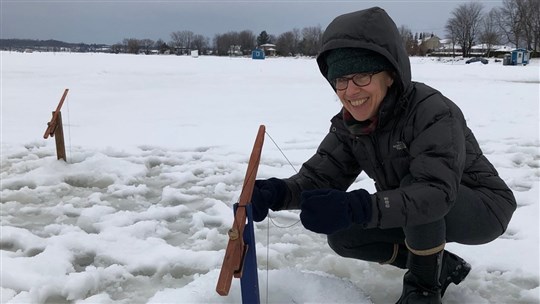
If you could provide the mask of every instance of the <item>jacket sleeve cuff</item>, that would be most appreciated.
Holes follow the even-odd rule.
[[[374,193],[371,196],[371,202],[372,206],[371,211],[371,220],[368,222],[364,224],[364,228],[375,228],[379,227],[380,216],[379,205],[377,201],[377,197]]]

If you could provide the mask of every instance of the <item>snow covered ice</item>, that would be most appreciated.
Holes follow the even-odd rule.
[[[234,278],[229,297],[220,296],[214,291],[228,238],[226,233],[232,223],[232,204],[237,201],[258,126],[262,123],[296,169],[311,156],[329,128],[329,120],[341,107],[313,59],[273,58],[258,61],[245,58],[49,53],[2,53],[1,192],[1,303],[240,303],[240,281]],[[458,286],[451,285],[444,298],[445,303],[539,303],[539,183],[540,179],[539,96],[539,62],[535,60],[525,67],[505,66],[492,60],[488,65],[424,58],[411,58],[413,79],[433,86],[460,105],[483,150],[515,193],[519,205],[506,233],[492,243],[475,247],[449,243],[447,247],[467,260],[474,266],[468,278]],[[267,303],[394,303],[400,295],[403,269],[339,257],[328,248],[325,237],[303,229],[296,211],[271,212],[272,220],[255,224],[261,301]],[[54,139],[42,139],[47,124],[65,88],[71,89],[62,110],[68,162],[57,161]],[[287,177],[296,172],[266,136],[258,178]],[[373,182],[363,173],[351,187],[374,191]]]

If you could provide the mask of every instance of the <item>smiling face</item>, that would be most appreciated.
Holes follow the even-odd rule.
[[[388,88],[392,85],[394,81],[389,72],[383,70],[383,72],[372,75],[371,83],[366,86],[359,87],[350,79],[346,89],[342,90],[337,90],[336,93],[346,110],[358,121],[364,121],[372,118],[377,115],[378,110],[382,101],[386,95]],[[347,75],[344,77],[351,77],[354,75]]]

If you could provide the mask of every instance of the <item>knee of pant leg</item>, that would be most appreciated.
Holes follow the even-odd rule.
[[[441,219],[434,222],[429,223],[415,226],[404,227],[403,229],[406,239],[406,243],[408,248],[414,250],[420,251],[425,250],[430,250],[439,246],[445,243],[446,239],[446,223],[444,219]]]

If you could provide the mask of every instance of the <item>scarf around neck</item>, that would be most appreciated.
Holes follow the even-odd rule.
[[[371,133],[376,129],[378,120],[376,116],[368,120],[364,121],[357,121],[344,107],[342,110],[343,120],[345,125],[353,135],[367,135]]]

